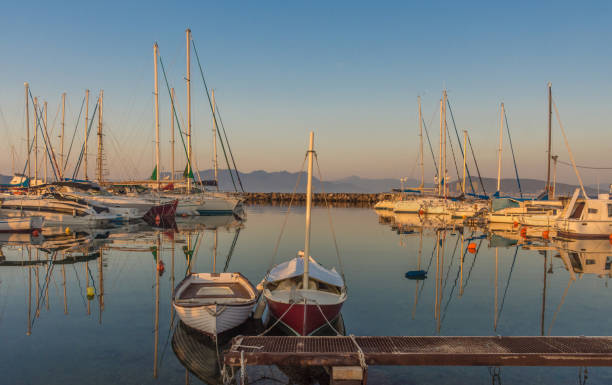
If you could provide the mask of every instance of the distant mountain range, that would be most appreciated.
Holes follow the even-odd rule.
[[[286,171],[272,172],[258,170],[252,172],[239,174],[245,190],[251,192],[292,192],[297,181],[299,173]],[[400,187],[400,180],[391,178],[372,179],[355,176],[348,177],[324,182],[323,187],[326,192],[335,192],[372,193],[387,192]],[[545,185],[545,181],[534,179],[521,179],[521,188],[524,194],[537,194],[543,191]],[[518,184],[515,179],[501,179],[501,189],[504,193],[518,196],[519,192]],[[230,191],[234,189],[228,170],[219,170],[219,183],[222,190]],[[556,193],[563,195],[571,195],[578,186],[562,183],[556,183]],[[496,190],[497,182],[496,178],[482,178],[486,192],[490,194]],[[306,174],[304,171],[300,178],[300,182],[297,191],[305,191],[306,185]],[[213,170],[200,171],[200,177],[204,180],[213,179]],[[477,192],[483,193],[478,177],[472,177],[472,183]],[[418,186],[419,182],[414,179],[408,179],[404,185],[410,187]],[[585,187],[590,196],[596,196],[597,190],[591,186]],[[316,191],[320,191],[320,181],[314,177],[313,187]],[[457,191],[458,184],[456,180],[449,183],[452,191]],[[467,181],[466,190],[471,191],[469,181]],[[427,184],[427,187],[432,187],[432,184]]]

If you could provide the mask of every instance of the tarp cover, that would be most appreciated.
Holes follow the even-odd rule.
[[[496,198],[498,199],[493,199],[492,204],[492,209],[494,212],[507,208],[515,207],[519,207],[520,206],[519,202],[515,199],[507,198]]]
[[[303,275],[304,269],[303,251],[299,251],[298,256],[293,259],[275,266],[270,272],[266,278],[267,281],[272,282],[278,281]],[[329,270],[320,265],[311,256],[309,259],[309,276],[319,281],[339,287],[343,287],[344,283],[342,278],[338,272],[333,268]]]

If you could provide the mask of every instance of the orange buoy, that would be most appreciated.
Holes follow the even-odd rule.
[[[470,253],[474,254],[476,251],[477,247],[476,243],[472,243],[474,242],[468,244],[468,248],[467,248]]]
[[[544,239],[548,239],[549,237],[549,232],[550,231],[546,230],[542,232],[542,236]]]
[[[610,234],[609,237],[609,241],[612,245],[612,234]]]
[[[32,232],[32,234],[34,237],[38,237],[40,233],[39,233],[38,229],[34,229]]]
[[[165,266],[163,262],[164,261],[159,261],[157,265],[157,270],[160,276],[163,275],[163,274],[165,270]]]
[[[155,218],[155,224],[158,225],[160,224],[161,220],[160,216],[158,213]]]
[[[422,209],[421,208],[418,212],[419,215],[424,215],[424,210]]]
[[[528,228],[525,227],[521,228],[520,233],[521,236],[525,238],[526,238],[527,229]]]
[[[514,227],[518,227],[519,225],[520,224],[516,221],[514,221],[513,224]]]

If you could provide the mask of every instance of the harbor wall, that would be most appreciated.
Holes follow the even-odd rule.
[[[343,203],[361,205],[373,205],[389,194],[381,193],[313,193],[313,202],[324,205],[325,201],[332,203]],[[286,193],[272,192],[266,193],[248,192],[242,194],[242,195],[247,203],[290,203],[293,193]],[[306,193],[296,193],[294,196],[294,202],[298,203],[302,203],[306,201]]]

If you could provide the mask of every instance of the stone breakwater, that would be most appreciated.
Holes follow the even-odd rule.
[[[326,194],[316,193],[313,196],[313,201],[317,204],[324,204],[326,200],[331,203],[343,203],[359,205],[373,205],[380,200],[386,195],[382,193],[324,193]],[[289,193],[273,193],[244,193],[243,196],[247,203],[289,203],[293,194]],[[305,203],[306,199],[306,193],[296,193],[294,197],[294,202],[301,203]]]

